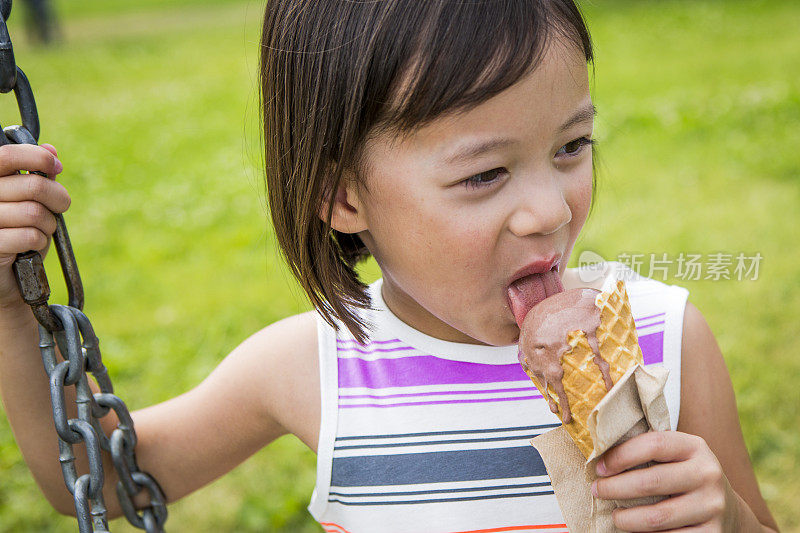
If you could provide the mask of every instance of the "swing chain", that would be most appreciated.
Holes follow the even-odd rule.
[[[115,488],[124,514],[131,524],[150,533],[162,532],[167,516],[165,498],[157,482],[148,474],[138,469],[134,452],[137,440],[131,416],[124,402],[113,393],[113,386],[101,358],[98,339],[89,320],[83,312],[83,289],[63,216],[56,213],[57,227],[53,238],[68,290],[69,305],[48,305],[50,290],[40,253],[32,251],[18,255],[13,266],[21,294],[39,323],[40,351],[50,386],[51,407],[58,439],[59,459],[66,487],[74,497],[79,533],[108,533],[107,515],[103,497],[104,472],[101,449],[109,452],[119,479]],[[0,144],[38,144],[39,121],[32,90],[26,76],[16,64],[6,23],[11,11],[11,0],[0,0],[0,94],[14,91],[23,125],[3,128]],[[75,463],[74,445],[83,442],[90,472],[79,476]],[[119,421],[110,436],[105,434],[100,422],[113,409]],[[75,386],[75,407],[77,418],[68,418],[65,388]],[[149,496],[149,505],[139,513],[132,499],[144,490]],[[87,372],[91,374],[101,391],[95,394],[90,387]],[[56,356],[56,345],[62,357]]]
[[[101,358],[98,340],[89,320],[83,312],[70,306],[50,305],[49,308],[62,326],[60,330],[50,331],[40,324],[40,345],[44,366],[50,382],[51,404],[55,425],[59,438],[59,459],[67,488],[74,496],[80,532],[107,532],[105,505],[102,499],[103,473],[101,449],[110,452],[112,462],[119,478],[116,490],[123,512],[131,524],[149,532],[162,531],[167,514],[164,496],[156,482],[147,474],[139,470],[133,453],[137,440],[131,416],[124,402],[113,393],[113,386]],[[74,464],[73,445],[85,441],[90,473],[79,477]],[[68,419],[64,388],[75,385],[78,419]],[[112,409],[118,417],[118,425],[108,437],[99,422]],[[144,489],[149,493],[150,506],[138,514],[133,503],[133,497]],[[86,372],[91,373],[101,391],[94,395],[89,387]],[[55,345],[64,357],[63,361],[57,361]]]

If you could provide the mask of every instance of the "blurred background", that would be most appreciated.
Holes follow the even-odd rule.
[[[10,23],[17,61],[31,79],[42,123],[41,141],[56,145],[65,170],[59,178],[71,192],[73,203],[66,217],[86,290],[86,311],[94,324],[117,392],[133,410],[168,399],[193,387],[239,342],[267,324],[310,307],[280,259],[267,219],[259,143],[257,62],[262,0],[59,0],[51,2],[50,43],[31,35],[22,0],[16,0]],[[596,124],[599,158],[597,203],[572,256],[572,267],[583,251],[611,259],[643,261],[638,271],[648,276],[651,257],[670,260],[666,281],[685,286],[717,336],[732,376],[745,437],[762,492],[783,531],[800,531],[800,414],[800,362],[796,341],[800,334],[800,85],[800,4],[794,1],[699,0],[582,2],[596,48],[593,99],[599,111]],[[219,481],[170,506],[169,531],[320,531],[305,509],[313,487],[315,456],[293,437],[283,437]],[[4,416],[0,416],[0,531],[77,531],[74,520],[56,515],[41,496],[23,462]],[[734,268],[737,254],[761,258],[757,279],[737,279]],[[676,259],[683,253],[699,255],[704,269],[698,281],[679,273]],[[56,303],[67,301],[54,252],[46,260]],[[19,122],[12,95],[0,96],[0,124]],[[728,279],[711,273],[712,254],[732,255]],[[373,263],[362,268],[367,282],[380,275]],[[134,531],[123,519],[112,523],[112,531]]]

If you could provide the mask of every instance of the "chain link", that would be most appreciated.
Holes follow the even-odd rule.
[[[116,492],[124,514],[131,524],[150,533],[162,532],[167,518],[167,510],[163,493],[155,479],[138,468],[134,452],[137,441],[132,418],[124,402],[113,393],[113,386],[101,358],[98,339],[89,320],[83,312],[83,289],[63,216],[56,213],[57,227],[54,240],[69,296],[69,305],[48,305],[50,290],[41,257],[38,252],[33,251],[18,255],[13,266],[21,294],[39,322],[40,352],[49,383],[52,412],[59,445],[59,460],[67,490],[73,494],[79,533],[108,532],[107,514],[103,497],[104,473],[102,459],[103,451],[109,453],[118,478]],[[6,23],[11,11],[11,0],[0,0],[0,93],[14,92],[23,124],[4,128],[0,144],[38,144],[39,120],[32,89],[25,74],[16,64]],[[78,476],[73,445],[84,442],[89,473]],[[110,436],[104,433],[100,422],[112,410],[119,420]],[[65,391],[67,387],[74,387],[77,418],[69,418]],[[149,505],[139,512],[132,501],[143,490],[149,497]],[[95,380],[101,392],[94,394],[89,384],[88,373]]]

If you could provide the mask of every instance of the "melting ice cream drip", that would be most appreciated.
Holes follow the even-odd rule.
[[[593,360],[601,372],[606,389],[610,390],[613,386],[608,362],[601,357],[595,329],[600,325],[600,310],[595,304],[596,298],[600,291],[588,288],[579,288],[557,293],[542,300],[531,308],[520,324],[519,353],[520,362],[526,373],[540,380],[544,385],[544,391],[551,385],[559,399],[558,404],[546,393],[549,406],[554,415],[558,413],[558,406],[562,406],[562,423],[569,424],[572,418],[567,396],[562,383],[564,373],[562,365],[563,355],[571,349],[567,341],[569,332],[579,330],[583,331],[594,354]]]

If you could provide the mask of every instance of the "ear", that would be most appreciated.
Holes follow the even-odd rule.
[[[357,233],[367,229],[366,219],[361,200],[359,188],[351,175],[345,173],[339,185],[330,198],[323,201],[319,215],[322,220],[326,219],[330,200],[333,204],[331,219],[331,228],[343,233]]]

